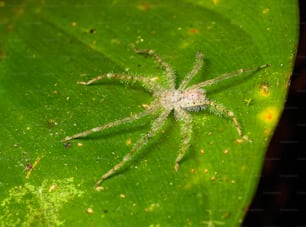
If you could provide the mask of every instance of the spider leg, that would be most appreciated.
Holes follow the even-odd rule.
[[[140,82],[143,86],[149,90],[154,92],[162,89],[161,88],[156,82],[158,79],[158,77],[148,78],[149,77],[138,76],[134,76],[125,74],[121,74],[109,73],[108,74],[100,75],[86,82],[84,81],[79,81],[76,83],[83,85],[90,85],[97,81],[105,79],[105,78],[110,79],[114,79],[122,81],[126,80],[127,81],[135,81]]]
[[[163,111],[157,118],[153,123],[151,127],[151,130],[142,136],[135,144],[127,155],[125,155],[122,161],[118,163],[109,170],[104,174],[102,175],[100,179],[96,182],[95,186],[96,190],[102,182],[106,179],[115,174],[128,162],[132,159],[137,152],[145,145],[147,144],[148,140],[152,137],[161,129],[165,122],[170,112],[171,111]]]
[[[93,128],[76,134],[74,135],[65,137],[61,142],[65,142],[73,139],[86,136],[96,132],[102,131],[109,128],[123,124],[125,124],[141,118],[150,114],[154,114],[156,111],[157,110],[153,108],[152,110],[151,108],[144,111],[134,115],[108,123],[104,125]]]
[[[193,77],[197,74],[203,65],[203,54],[200,52],[198,52],[196,56],[196,61],[192,69],[185,77],[181,83],[179,87],[179,89],[185,89],[188,84]]]
[[[156,54],[154,50],[150,49],[134,49],[135,52],[139,54],[147,54],[153,58],[166,72],[167,79],[171,90],[175,88],[175,80],[176,80],[174,71],[173,70],[170,65],[166,62],[162,60],[160,56]]]
[[[256,67],[248,68],[244,68],[228,73],[223,74],[215,78],[205,81],[202,82],[194,85],[189,88],[190,89],[196,89],[212,85],[213,84],[218,83],[221,81],[234,77],[238,76],[243,73],[250,72],[254,72],[270,66],[270,64],[266,64]]]
[[[180,149],[177,157],[175,161],[175,170],[178,171],[179,169],[179,164],[180,162],[184,157],[188,148],[189,148],[191,139],[192,131],[192,119],[189,113],[188,113],[182,109],[178,108],[179,109],[175,109],[175,114],[176,118],[180,121],[181,132],[183,139],[182,145]]]
[[[227,109],[223,106],[213,101],[209,100],[205,100],[205,103],[202,105],[206,106],[205,105],[209,107],[212,112],[217,114],[218,115],[224,115],[232,120],[233,123],[237,131],[239,136],[243,138],[248,138],[242,135],[242,129],[234,113],[234,112],[231,111]]]

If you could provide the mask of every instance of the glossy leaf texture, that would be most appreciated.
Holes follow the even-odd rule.
[[[207,1],[184,0],[110,1],[28,1],[0,1],[0,92],[1,96],[0,115],[1,122],[0,135],[0,226],[165,226],[240,226],[251,201],[259,179],[265,151],[284,105],[296,51],[298,35],[298,13],[296,1],[215,0]],[[206,88],[207,97],[233,111],[241,124],[243,131],[253,142],[240,141],[234,126],[230,120],[205,110],[192,113],[193,125],[191,146],[178,172],[174,172],[174,162],[182,142],[179,125],[171,114],[162,130],[143,147],[135,159],[121,172],[103,182],[101,191],[95,191],[93,187],[98,178],[124,157],[139,138],[150,129],[154,116],[149,117],[66,143],[59,142],[65,137],[143,111],[153,99],[150,93],[137,84],[106,80],[91,86],[82,86],[76,83],[108,72],[125,73],[137,76],[159,77],[163,83],[164,72],[151,58],[134,54],[133,47],[154,49],[175,70],[178,84],[191,69],[198,51],[204,52],[204,68],[189,84],[194,84],[239,69],[271,64],[269,68],[238,76]]]

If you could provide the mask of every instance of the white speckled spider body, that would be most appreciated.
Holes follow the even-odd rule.
[[[231,119],[240,137],[246,139],[247,137],[242,134],[242,129],[235,116],[234,112],[228,110],[224,107],[207,98],[203,87],[208,86],[233,77],[245,72],[252,72],[266,67],[270,65],[264,65],[257,67],[245,69],[240,69],[233,72],[224,74],[216,78],[209,80],[187,87],[188,83],[199,71],[203,63],[203,53],[197,52],[196,61],[191,71],[185,77],[177,89],[175,85],[176,80],[174,72],[170,66],[165,62],[152,50],[135,50],[136,53],[151,55],[155,60],[165,71],[167,82],[166,87],[159,84],[156,77],[151,78],[139,76],[135,76],[126,74],[118,74],[110,73],[96,77],[86,82],[77,82],[83,85],[89,85],[95,82],[106,78],[124,81],[134,81],[138,82],[151,92],[154,99],[149,108],[137,114],[99,126],[83,132],[64,138],[63,142],[77,138],[86,136],[92,133],[104,130],[115,126],[132,122],[148,115],[157,116],[151,127],[150,131],[144,134],[133,146],[130,152],[124,156],[123,160],[107,171],[96,183],[96,190],[104,180],[115,174],[148,142],[150,138],[154,136],[162,127],[171,111],[173,110],[176,119],[180,124],[182,140],[182,144],[179,150],[175,163],[175,170],[178,171],[180,162],[184,157],[189,146],[192,134],[192,118],[189,112],[194,111],[199,111],[207,107],[217,114],[226,116]]]
[[[174,111],[178,111],[178,109],[183,109],[189,111],[195,110],[195,111],[206,108],[205,107],[205,100],[207,100],[206,95],[204,91],[200,89],[190,89],[183,91],[179,90],[175,90],[165,91],[162,93],[160,101],[162,106],[166,109],[174,109]]]

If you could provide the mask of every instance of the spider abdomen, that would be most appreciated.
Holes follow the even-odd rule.
[[[205,102],[207,99],[204,90],[200,89],[193,89],[181,90],[177,89],[179,90],[174,90],[166,91],[162,93],[160,103],[167,109],[175,109],[179,108],[184,109],[188,111],[197,111],[201,110],[205,108]]]
[[[207,99],[204,90],[200,89],[191,89],[187,90],[186,89],[183,93],[182,91],[182,96],[180,102],[180,107],[188,111],[199,111],[205,108],[205,102]]]

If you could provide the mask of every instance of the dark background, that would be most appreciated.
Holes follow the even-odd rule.
[[[292,75],[290,88],[284,111],[268,149],[259,185],[254,199],[247,213],[246,218],[242,226],[247,227],[306,227],[306,145],[306,50],[306,9],[306,0],[299,0],[300,10],[300,38],[297,56],[296,57],[295,67]]]

